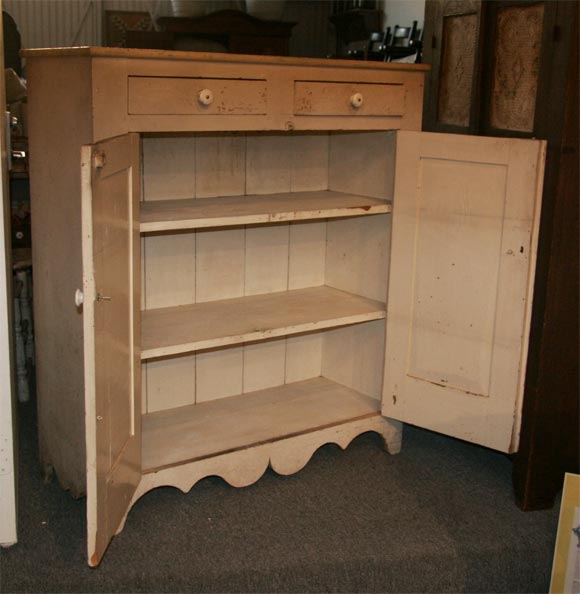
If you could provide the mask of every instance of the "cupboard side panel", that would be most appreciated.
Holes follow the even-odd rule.
[[[150,234],[142,239],[143,296],[142,307],[148,309],[193,303],[196,298],[196,237],[193,231],[171,234]],[[196,188],[195,136],[171,137],[151,136],[143,139],[143,199],[147,201],[154,200],[182,199],[194,197]],[[143,391],[144,408],[149,412],[195,403],[195,354],[184,357],[153,360],[145,363]]]
[[[391,229],[391,214],[387,213],[378,215],[328,221],[327,226],[326,266],[325,278],[327,285],[380,301],[385,303],[387,294],[387,282],[389,270],[389,257]]]
[[[82,286],[81,235],[81,209],[80,146],[92,142],[92,125],[90,113],[87,108],[91,103],[90,63],[88,59],[71,57],[62,59],[30,59],[27,64],[30,162],[30,179],[32,226],[36,368],[40,461],[45,475],[54,469],[62,487],[77,497],[85,493],[86,485],[83,349],[83,314],[74,304],[74,291]]]
[[[383,214],[364,217],[328,221],[327,226],[325,281],[327,285],[386,303],[391,227],[391,214]],[[388,132],[359,132],[355,133],[334,133],[330,135],[329,189],[355,193],[383,199],[393,200],[396,134]],[[384,361],[385,321],[380,321],[342,328],[325,333],[323,340],[322,359],[322,375],[377,399],[381,398]]]
[[[244,295],[245,247],[245,230],[241,228],[204,231],[196,231],[196,247],[197,263],[196,270],[197,302],[239,297]],[[246,137],[238,134],[202,135],[196,137],[196,198],[244,194],[246,182],[245,166],[246,158]],[[198,353],[196,361],[196,403],[243,393],[243,347],[225,349],[219,349]]]
[[[396,132],[374,132],[338,132],[330,134],[329,157],[329,189],[337,191],[359,194],[376,198],[393,200],[396,140]]]
[[[390,246],[391,214],[328,221],[327,232],[326,284],[336,288],[357,293],[381,301],[386,301],[388,270],[388,254]],[[394,133],[382,132],[365,133],[333,133],[330,138],[329,186],[332,190],[356,193],[373,197],[393,200],[396,137]]]
[[[327,378],[377,399],[381,399],[384,358],[385,324],[383,319],[333,330],[323,333],[322,365],[322,375]]]

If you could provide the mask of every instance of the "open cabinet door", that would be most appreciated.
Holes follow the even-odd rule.
[[[122,522],[141,477],[141,412],[139,322],[140,290],[138,205],[140,193],[140,152],[138,135],[130,134],[82,148],[82,187],[83,289],[87,474],[87,521],[89,566],[98,565],[106,548]]]
[[[517,449],[531,309],[545,152],[544,141],[411,132],[397,133],[396,174],[388,303],[385,376],[383,387],[383,415],[508,453]]]

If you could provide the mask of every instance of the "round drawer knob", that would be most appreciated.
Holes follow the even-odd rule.
[[[202,89],[198,94],[198,99],[199,103],[205,106],[208,106],[212,104],[213,100],[213,92],[209,89]]]
[[[352,107],[356,108],[360,108],[363,104],[363,95],[360,93],[356,93],[351,96],[350,101]]]
[[[76,307],[80,307],[83,304],[84,300],[84,295],[82,290],[78,288],[75,292],[74,302],[75,302]]]

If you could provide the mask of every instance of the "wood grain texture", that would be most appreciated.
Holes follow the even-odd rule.
[[[329,191],[298,192],[262,195],[248,195],[212,198],[201,201],[193,199],[185,200],[168,200],[144,203],[142,207],[140,228],[143,233],[161,231],[280,222],[302,220],[357,216],[389,212],[392,206],[387,201],[351,194]]]
[[[149,414],[143,417],[143,466],[146,473],[166,467],[241,449],[357,419],[379,414],[377,401],[321,377],[317,378],[253,392],[216,401]]]
[[[164,308],[142,312],[142,333],[141,358],[145,359],[236,344],[384,318],[386,309],[384,303],[324,286],[209,302],[171,308]]]

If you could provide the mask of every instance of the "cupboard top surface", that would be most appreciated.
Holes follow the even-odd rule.
[[[179,51],[151,49],[142,49],[82,46],[80,47],[40,48],[21,50],[21,56],[27,59],[39,57],[77,57],[151,59],[157,59],[195,62],[199,61],[220,63],[221,62],[296,66],[353,68],[357,70],[364,69],[406,71],[428,71],[432,66],[424,64],[389,63],[369,61],[287,57],[258,55],[229,54],[225,53]]]

